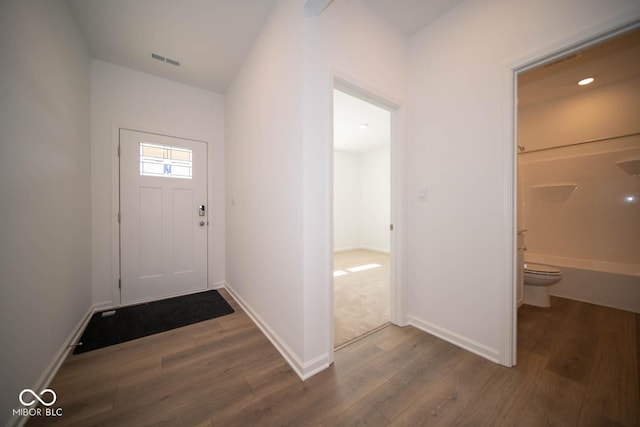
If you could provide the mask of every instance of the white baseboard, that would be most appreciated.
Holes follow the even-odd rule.
[[[383,253],[387,254],[391,254],[389,250],[382,249],[368,246],[356,246],[352,247],[334,248],[334,253],[341,252],[356,250],[366,250]]]
[[[334,248],[334,252],[342,252],[354,250],[361,249],[359,246],[355,246],[351,247],[348,247]]]
[[[330,359],[329,354],[323,354],[305,362],[301,360],[297,354],[290,349],[290,348],[268,325],[233,289],[228,283],[225,283],[225,288],[274,346],[295,372],[303,381],[309,378],[319,372],[329,367],[330,363]]]
[[[111,309],[115,306],[114,305],[112,301],[106,301],[102,302],[93,304],[93,308],[94,312],[97,312]]]
[[[386,249],[382,249],[369,246],[364,246],[360,248],[362,249],[377,252],[383,253],[386,254],[390,254],[390,250]]]
[[[42,390],[48,388],[51,382],[55,376],[71,350],[73,350],[73,346],[79,339],[95,310],[94,306],[90,306],[87,311],[63,343],[34,385],[31,390]],[[19,417],[12,417],[7,424],[7,426],[20,427],[24,426],[29,419],[28,415]]]
[[[478,355],[495,363],[499,363],[499,352],[495,349],[490,348],[474,341],[466,338],[413,316],[408,316],[408,324],[426,332],[436,336],[455,345]]]
[[[224,281],[220,281],[222,282],[218,282],[212,283],[211,287],[208,289],[224,289],[226,285]]]
[[[302,374],[298,373],[298,374],[303,381],[328,368],[331,364],[329,356],[326,352],[308,361],[303,363]]]

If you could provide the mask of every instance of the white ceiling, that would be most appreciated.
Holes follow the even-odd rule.
[[[220,93],[224,93],[244,60],[275,4],[276,0],[67,0],[92,57],[101,60]],[[373,9],[405,35],[411,35],[463,0],[363,0]],[[178,67],[153,59],[152,52],[180,62]]]
[[[390,142],[390,128],[391,116],[389,111],[338,90],[334,90],[334,146],[335,150],[361,154],[388,146]],[[361,124],[368,124],[366,128],[361,128]]]
[[[465,0],[365,0],[363,1],[395,27],[408,37],[414,34],[460,3]]]
[[[249,51],[274,5],[276,0],[68,0],[69,5],[93,58],[138,70],[220,93],[224,93]],[[179,61],[179,67],[155,60],[151,56],[152,52]]]
[[[67,0],[92,57],[223,94],[244,60],[275,4],[276,0]],[[577,58],[527,72],[519,75],[519,105],[523,107],[640,75],[640,32],[636,31],[627,41],[606,43],[580,53]],[[408,37],[465,0],[362,0],[391,24]],[[595,75],[597,82],[585,89],[574,84],[586,74]],[[153,59],[152,52],[181,62],[178,67]]]

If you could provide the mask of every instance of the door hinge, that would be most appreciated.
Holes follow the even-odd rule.
[[[390,224],[390,231],[393,231],[394,229],[394,225],[392,224]]]
[[[118,212],[117,216],[117,220],[119,224],[121,221],[121,216],[120,212]]]
[[[120,157],[120,145],[118,145],[117,148],[117,156]]]
[[[119,289],[121,289],[121,277],[120,279],[119,277],[118,282]]]

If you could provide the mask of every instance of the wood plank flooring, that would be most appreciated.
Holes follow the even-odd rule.
[[[69,356],[49,387],[55,390],[64,415],[58,419],[33,417],[28,425],[103,426],[345,426],[368,425],[377,426],[464,425],[640,426],[640,385],[638,374],[640,355],[640,315],[553,297],[551,309],[522,306],[519,311],[518,367],[504,368],[414,328],[389,326],[337,351],[333,366],[303,383],[225,290],[220,292],[236,310],[234,314],[84,354]]]

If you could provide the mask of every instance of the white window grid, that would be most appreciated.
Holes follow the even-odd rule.
[[[184,148],[161,145],[143,142],[140,142],[140,176],[163,177],[186,179],[192,179],[192,150]]]

